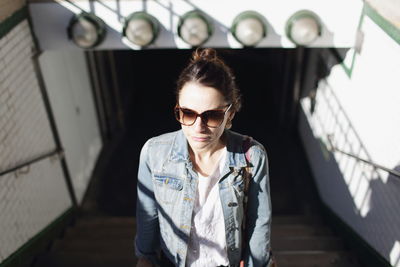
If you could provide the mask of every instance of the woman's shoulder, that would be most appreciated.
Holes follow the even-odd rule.
[[[251,136],[233,131],[232,130],[228,130],[230,140],[234,143],[238,144],[247,150],[247,148],[251,150],[249,151],[254,151],[260,153],[266,153],[266,150],[263,144],[262,144]]]
[[[172,144],[178,135],[180,134],[181,130],[178,130],[174,131],[165,133],[149,138],[146,142],[146,144],[150,146],[157,145],[165,145]]]

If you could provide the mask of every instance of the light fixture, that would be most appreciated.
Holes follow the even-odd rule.
[[[106,30],[105,23],[98,17],[93,14],[84,12],[71,18],[69,25],[67,29],[68,38],[74,42],[78,46],[85,49],[93,48],[99,45],[104,39],[106,34]]]
[[[158,20],[149,14],[145,12],[134,12],[128,16],[125,20],[125,24],[123,30],[123,35],[132,43],[140,47],[144,47],[149,45],[154,42],[158,35],[159,31],[159,24]]]
[[[320,20],[316,14],[308,10],[301,10],[292,15],[288,20],[286,24],[286,34],[291,41],[297,45],[302,46],[306,46],[312,44],[321,34],[321,24]]]
[[[244,46],[254,46],[258,44],[267,34],[267,30],[264,22],[264,18],[258,13],[254,11],[245,11],[236,16],[232,24],[231,31],[232,34],[238,42],[239,42]]]
[[[211,24],[203,14],[198,11],[194,10],[187,13],[183,15],[180,19],[178,26],[178,35],[188,44],[194,47],[199,46],[205,43],[211,36],[213,30]]]

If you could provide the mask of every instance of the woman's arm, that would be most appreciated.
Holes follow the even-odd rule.
[[[153,188],[151,169],[149,159],[149,140],[143,147],[141,151],[139,165],[137,187],[136,223],[135,252],[138,258],[145,258],[154,263],[157,263],[156,254],[159,247],[159,228],[157,208]]]
[[[248,202],[246,220],[247,237],[245,251],[243,258],[246,266],[263,267],[268,266],[270,258],[270,238],[271,212],[271,207],[269,181],[269,177],[268,160],[267,155],[264,149],[261,145],[255,145],[251,147],[250,152],[251,163],[253,164],[252,173],[252,178],[250,181],[248,192]]]

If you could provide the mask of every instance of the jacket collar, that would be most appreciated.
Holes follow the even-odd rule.
[[[248,166],[247,165],[245,154],[243,151],[243,136],[237,133],[227,129],[223,132],[226,136],[227,144],[227,161],[228,167],[240,168]],[[188,144],[186,137],[181,128],[175,136],[171,149],[170,154],[170,161],[183,161],[190,162]]]

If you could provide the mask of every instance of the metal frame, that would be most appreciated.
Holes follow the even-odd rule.
[[[373,167],[378,168],[387,172],[393,175],[397,178],[400,179],[400,172],[388,168],[376,163],[369,160],[364,159],[357,156],[353,154],[342,150],[333,145],[332,136],[330,133],[328,136],[327,134],[327,138],[329,142],[330,148],[328,149],[332,152],[334,152],[336,151],[348,156],[349,156],[363,162],[373,166]]]

